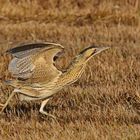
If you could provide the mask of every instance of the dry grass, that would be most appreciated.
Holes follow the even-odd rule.
[[[66,52],[64,58],[59,60],[62,67],[66,67],[73,56],[77,54],[81,49],[92,44],[113,46],[111,49],[93,58],[89,63],[84,74],[78,82],[66,88],[56,95],[47,105],[46,110],[59,118],[57,122],[38,113],[39,106],[39,102],[35,103],[21,103],[15,98],[7,108],[5,111],[4,115],[0,116],[0,139],[6,140],[10,139],[19,140],[33,139],[36,140],[45,139],[54,140],[58,139],[63,140],[114,140],[136,140],[140,139],[140,99],[137,97],[140,96],[140,11],[140,4],[138,0],[69,0],[70,1],[62,0],[45,0],[47,1],[39,0],[10,0],[0,0],[0,48],[2,54],[8,47],[11,47],[18,42],[22,42],[34,40],[40,40],[60,43],[66,47]],[[0,76],[3,80],[8,78],[7,65],[10,59],[11,58],[1,54],[0,61]],[[5,92],[0,94],[0,101],[4,103],[10,91],[11,91],[10,87],[6,87],[2,86]]]

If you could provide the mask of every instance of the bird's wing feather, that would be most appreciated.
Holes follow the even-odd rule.
[[[36,43],[32,44],[26,44],[24,47],[24,45],[8,50],[8,52],[12,54],[14,58],[11,61],[9,65],[9,70],[12,74],[13,78],[14,77],[25,79],[29,79],[33,82],[48,81],[48,82],[50,81],[57,76],[61,72],[52,64],[54,63],[53,59],[55,55],[59,53],[58,52],[62,51],[63,47],[61,45],[52,43]]]
[[[52,48],[58,46],[62,48],[63,48],[63,46],[59,44],[46,42],[41,43],[43,42],[39,43],[31,43],[21,44],[17,46],[14,48],[7,50],[7,52],[12,54],[14,57],[21,58],[31,55],[36,54],[38,52],[42,51],[43,49],[47,49]]]
[[[17,77],[25,79],[30,78],[35,67],[35,66],[36,65],[32,64],[31,59],[31,57],[25,57],[20,59],[15,57],[15,58],[12,59],[9,65],[9,71],[12,73],[13,77]]]

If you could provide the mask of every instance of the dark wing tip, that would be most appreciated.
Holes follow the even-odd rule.
[[[27,44],[21,44],[15,47],[8,50],[7,51],[7,52],[14,53],[20,52],[23,51],[30,50],[36,48],[42,48],[46,46],[46,44],[42,43],[29,43]]]
[[[34,43],[20,44],[17,46],[6,51],[7,53],[11,53],[12,54],[20,52],[34,49],[41,48],[49,47],[51,45],[57,46],[63,49],[64,47],[62,45],[54,43],[46,42],[36,42]]]

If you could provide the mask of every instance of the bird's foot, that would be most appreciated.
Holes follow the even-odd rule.
[[[49,114],[47,113],[46,115],[54,119],[55,121],[57,118],[57,117],[51,114]]]
[[[4,105],[5,104],[1,104],[0,102],[0,106],[3,107]]]
[[[44,111],[40,111],[40,113],[41,113],[52,118],[56,120],[57,118],[57,117]]]

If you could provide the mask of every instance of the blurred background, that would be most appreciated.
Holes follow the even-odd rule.
[[[19,103],[18,99],[14,99],[5,111],[4,116],[0,117],[0,139],[14,139],[21,140],[29,139],[42,140],[47,138],[51,140],[59,139],[94,140],[105,140],[140,139],[140,70],[140,0],[0,0],[0,50],[1,54],[0,61],[0,77],[4,80],[9,78],[9,74],[7,70],[8,63],[11,57],[4,54],[5,50],[15,46],[20,43],[35,41],[44,41],[53,42],[61,44],[65,47],[65,55],[57,61],[58,65],[62,68],[66,68],[74,56],[82,49],[93,44],[100,46],[111,46],[111,49],[96,56],[90,61],[84,73],[79,81],[63,90],[59,93],[50,101],[46,107],[49,112],[55,115],[60,119],[56,122],[38,113],[39,103],[32,103],[28,104],[24,103]],[[11,87],[6,87],[1,84],[2,88],[0,101],[4,103],[11,91]]]

